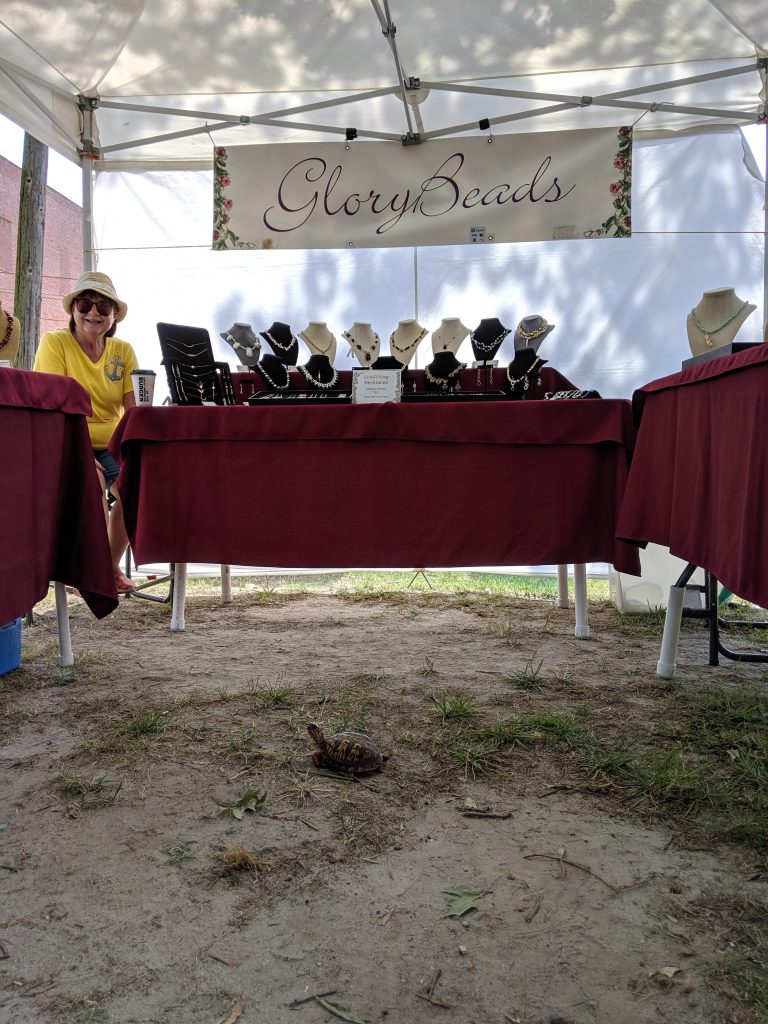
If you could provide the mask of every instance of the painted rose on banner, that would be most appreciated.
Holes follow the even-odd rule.
[[[459,244],[590,238],[626,237],[631,233],[631,129],[621,128],[617,137],[616,129],[496,136],[490,150],[486,139],[437,140],[409,148],[386,142],[371,142],[216,148],[214,159],[214,249],[341,248]]]

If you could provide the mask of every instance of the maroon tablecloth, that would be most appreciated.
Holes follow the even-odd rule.
[[[768,535],[764,502],[768,493],[768,346],[760,345],[733,355],[718,358],[647,384],[633,395],[633,405],[639,426],[638,441],[617,528],[618,537],[639,543],[652,542],[668,546],[674,555],[706,569],[738,596],[768,607]]]
[[[101,618],[118,606],[101,498],[85,418],[92,411],[88,394],[77,382],[62,376],[0,368],[0,433],[4,450],[0,463],[0,492],[3,496],[4,515],[0,531],[0,625],[26,613],[46,595],[51,579],[78,588],[94,614]]]
[[[629,401],[585,400],[565,402],[514,402],[412,405],[397,404],[312,407],[205,407],[130,409],[112,440],[124,461],[119,483],[129,535],[137,562],[173,561],[317,568],[558,564],[569,562],[606,561],[629,573],[640,571],[637,549],[615,540],[615,521],[626,481],[628,453],[634,438]]]

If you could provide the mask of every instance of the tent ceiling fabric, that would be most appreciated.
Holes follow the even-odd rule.
[[[403,101],[394,94],[272,119],[280,124],[240,124],[237,119],[383,89],[396,90],[400,83],[391,43],[396,47],[403,75],[436,85],[471,85],[582,97],[596,96],[752,64],[768,43],[768,12],[752,0],[543,0],[533,5],[519,0],[342,0],[39,0],[5,0],[0,18],[0,111],[53,147],[73,157],[79,148],[77,97],[82,93],[103,101],[164,108],[154,112],[98,106],[96,146],[108,148],[100,168],[156,166],[163,161],[192,167],[210,159],[210,141],[202,129],[229,115],[237,122],[211,136],[221,144],[334,138],[294,124],[375,132],[401,137],[408,129]],[[545,116],[500,122],[493,130],[548,130],[632,122],[643,110],[432,90],[414,113],[414,130],[427,134],[542,107],[561,107]],[[742,124],[758,116],[761,81],[758,71],[625,98],[643,103],[683,104],[715,112],[743,112]],[[655,130],[740,121],[711,112],[672,117],[667,107],[648,115],[639,127]],[[386,38],[379,17],[388,11],[397,33]],[[127,146],[133,141],[171,134],[175,136],[151,145]]]

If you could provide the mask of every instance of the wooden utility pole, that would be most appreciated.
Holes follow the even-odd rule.
[[[48,154],[48,148],[27,133],[25,139],[20,191],[14,305],[14,314],[20,319],[21,327],[20,343],[16,366],[23,369],[32,369],[39,337],[43,270],[43,252]]]

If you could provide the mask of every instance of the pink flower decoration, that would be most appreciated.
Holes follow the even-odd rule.
[[[620,188],[620,184],[615,182],[610,185],[610,190],[611,194],[615,195],[619,192]]]
[[[614,162],[614,167],[618,169],[624,169],[625,165],[625,161],[623,157],[617,157]]]
[[[631,131],[630,127],[625,126],[620,128],[618,133],[619,137],[626,138],[630,135]]]
[[[231,199],[225,199],[224,201],[224,205],[227,209],[231,209],[233,205],[233,200]]]
[[[231,184],[231,180],[228,176],[223,176],[219,178],[219,184],[223,187],[227,186]]]
[[[624,219],[624,224],[627,228],[631,227],[631,216],[627,215]]]
[[[222,147],[221,148],[217,148],[216,152],[217,156],[222,157],[226,156],[227,154],[227,149]]]
[[[219,239],[219,232],[218,230],[214,230],[213,235],[213,240],[216,241]]]

